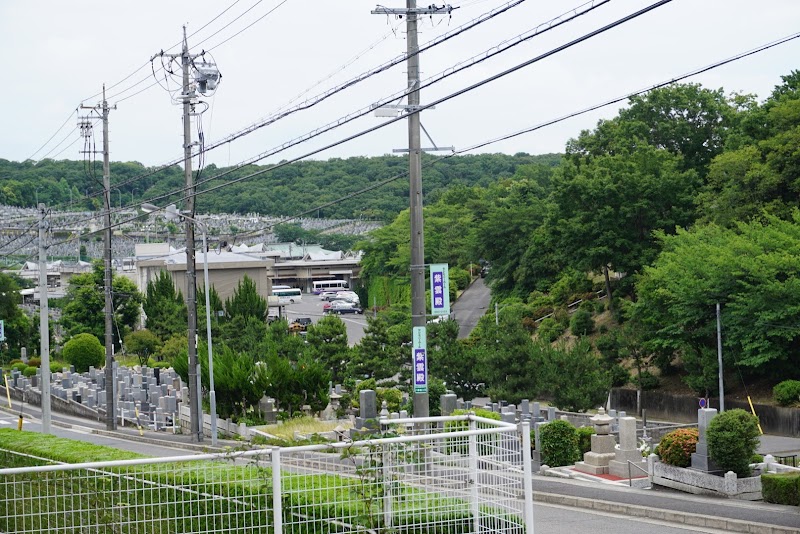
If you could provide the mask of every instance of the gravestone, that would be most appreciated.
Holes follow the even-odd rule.
[[[708,453],[708,447],[706,431],[711,421],[717,414],[717,410],[712,408],[698,409],[698,442],[696,448],[696,452],[691,455],[691,468],[697,470],[706,472],[719,471],[719,467],[713,462]]]
[[[576,463],[575,468],[576,470],[596,475],[609,473],[609,463],[616,457],[615,450],[615,441],[613,436],[609,434],[611,423],[614,420],[604,412],[606,411],[601,407],[596,415],[589,419],[594,424],[595,434],[591,436],[591,450],[584,454],[584,461]]]
[[[639,467],[646,470],[646,462],[637,446],[636,425],[636,419],[633,417],[621,417],[619,420],[619,447],[615,452],[615,458],[609,462],[609,474],[620,477],[627,478],[629,472],[628,465],[628,461]],[[639,469],[631,468],[631,476],[642,476],[642,471]]]
[[[451,415],[456,408],[456,400],[457,398],[455,394],[445,394],[440,396],[440,400],[441,412],[442,416],[447,416]]]
[[[355,428],[350,430],[351,439],[359,439],[365,435],[376,432],[379,428],[377,418],[377,396],[374,390],[365,389],[360,391],[359,398],[359,409],[360,415],[356,419],[355,424]]]
[[[556,418],[556,408],[551,406],[547,408],[547,420],[550,421],[554,421]]]
[[[530,404],[528,399],[522,399],[520,403],[520,416],[523,421],[530,420],[531,416],[530,409]]]

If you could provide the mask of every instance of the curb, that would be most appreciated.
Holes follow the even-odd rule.
[[[133,442],[138,442],[166,447],[183,449],[203,453],[208,453],[225,452],[228,447],[213,447],[210,445],[204,445],[192,443],[186,443],[179,441],[173,441],[143,436],[133,436],[126,434],[122,434],[112,431],[97,429],[92,429],[91,433],[102,436],[111,437]]]
[[[756,534],[792,534],[800,533],[800,528],[794,528],[718,517],[663,509],[654,509],[641,506],[549,493],[534,491],[533,496],[535,502],[587,509],[631,517],[635,517],[663,521],[675,524],[713,529],[729,532],[734,532]]]

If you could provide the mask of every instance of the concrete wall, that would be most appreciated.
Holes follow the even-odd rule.
[[[697,422],[698,397],[686,395],[678,395],[657,391],[643,391],[641,399],[642,403],[642,409],[646,410],[648,419],[659,419],[680,422]],[[758,404],[753,405],[765,433],[795,437],[800,437],[800,409]],[[611,398],[611,409],[623,410],[632,415],[636,413],[636,390],[617,388],[613,388]],[[749,412],[750,408],[748,402],[725,398],[725,409],[741,408]],[[709,399],[710,407],[718,408],[720,403],[716,397]]]
[[[99,420],[101,417],[98,411],[71,400],[64,400],[51,394],[51,410],[54,412],[64,413],[81,417]],[[12,399],[23,403],[22,410],[24,414],[24,403],[36,406],[41,406],[41,393],[30,388],[24,391],[17,388],[11,387],[10,391]],[[6,395],[6,390],[4,386],[0,386],[0,397],[5,403]]]

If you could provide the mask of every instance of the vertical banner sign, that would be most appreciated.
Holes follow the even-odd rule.
[[[0,342],[5,341],[4,326],[4,320],[0,320]]]
[[[431,264],[430,269],[431,297],[431,307],[432,315],[438,316],[450,314],[449,290],[449,277],[448,264]]]
[[[426,337],[426,327],[413,327],[412,331],[413,343],[413,353],[414,387],[414,393],[428,393],[428,387]]]

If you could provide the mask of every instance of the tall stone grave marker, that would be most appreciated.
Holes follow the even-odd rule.
[[[710,422],[717,414],[717,409],[707,408],[698,409],[698,442],[696,448],[696,452],[691,455],[691,468],[694,469],[707,472],[720,470],[719,468],[708,455],[708,447],[706,431]]]

